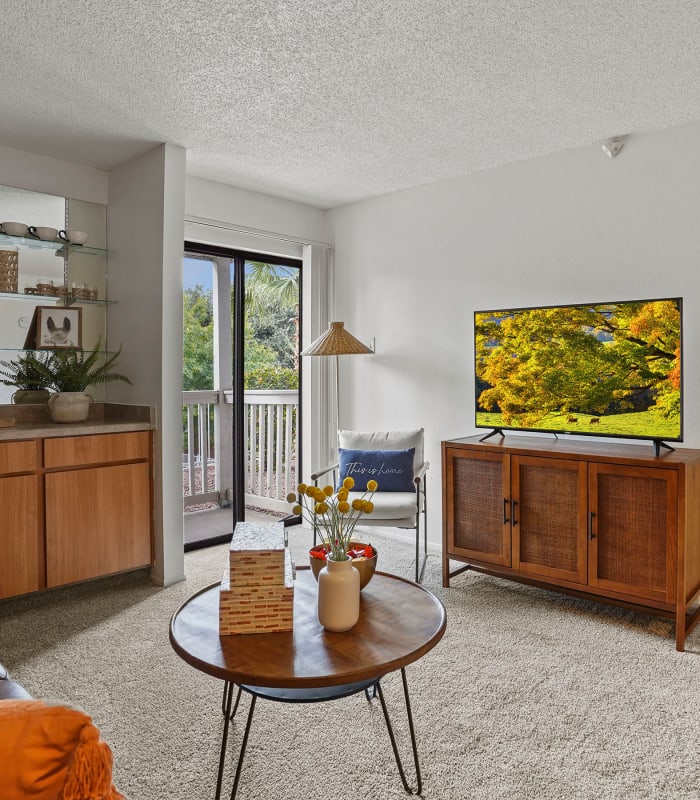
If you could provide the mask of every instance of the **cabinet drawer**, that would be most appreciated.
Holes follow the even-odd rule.
[[[36,440],[5,442],[0,443],[0,475],[24,472],[30,472],[38,469],[38,449]]]
[[[148,431],[106,434],[53,438],[44,440],[44,468],[82,466],[132,460],[148,460],[150,455],[150,435]]]

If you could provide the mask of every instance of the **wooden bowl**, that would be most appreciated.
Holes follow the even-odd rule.
[[[360,589],[364,588],[370,581],[375,571],[378,557],[378,552],[374,546],[371,546],[374,554],[372,558],[353,558],[353,564],[360,574]],[[325,564],[325,560],[318,558],[313,555],[313,551],[319,551],[324,549],[324,545],[320,544],[315,546],[310,549],[309,554],[310,567],[316,580],[318,579],[318,575]],[[353,547],[358,548],[367,546],[365,544],[357,542],[353,542]]]

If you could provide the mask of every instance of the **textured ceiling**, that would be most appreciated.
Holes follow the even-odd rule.
[[[700,119],[700,9],[695,1],[598,0],[260,0],[62,0],[3,0],[0,48],[0,143],[107,170],[163,141],[188,148],[188,173],[326,207],[596,142],[613,135],[654,130]]]

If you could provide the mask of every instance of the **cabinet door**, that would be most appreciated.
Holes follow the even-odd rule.
[[[35,475],[0,478],[0,505],[2,520],[0,528],[0,598],[4,598],[35,591],[43,586],[43,569],[40,569],[40,559],[43,553],[40,542],[42,532],[40,510],[40,478]]]
[[[149,465],[145,463],[130,464],[50,473],[45,475],[47,585],[51,587],[151,564],[151,518]]]
[[[527,574],[558,578],[583,584],[587,582],[586,473],[586,462],[561,459],[513,456],[511,466],[512,508],[513,568]]]
[[[510,457],[505,455],[448,449],[446,454],[445,503],[447,550],[457,555],[496,565],[510,566],[511,558],[509,484],[510,480]]]
[[[589,582],[591,586],[639,597],[675,604],[675,571],[677,542],[677,473],[673,470],[591,463],[589,467],[590,531]]]

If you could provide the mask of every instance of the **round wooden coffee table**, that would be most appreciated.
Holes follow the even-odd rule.
[[[333,633],[324,630],[318,621],[316,613],[317,585],[308,567],[296,569],[293,631],[277,633],[219,635],[219,583],[212,584],[189,598],[173,615],[170,627],[170,641],[175,651],[190,665],[225,682],[222,709],[224,720],[216,793],[217,800],[220,794],[229,724],[236,712],[242,691],[252,696],[231,795],[235,798],[257,697],[279,702],[319,702],[337,699],[364,691],[369,699],[379,697],[402,783],[407,792],[413,793],[403,769],[380,683],[382,676],[397,670],[401,671],[416,774],[416,794],[421,793],[422,785],[405,668],[431,650],[443,636],[446,625],[445,609],[441,602],[423,586],[379,571],[362,591],[359,622],[349,632]],[[238,686],[236,701],[233,705],[234,686]]]

